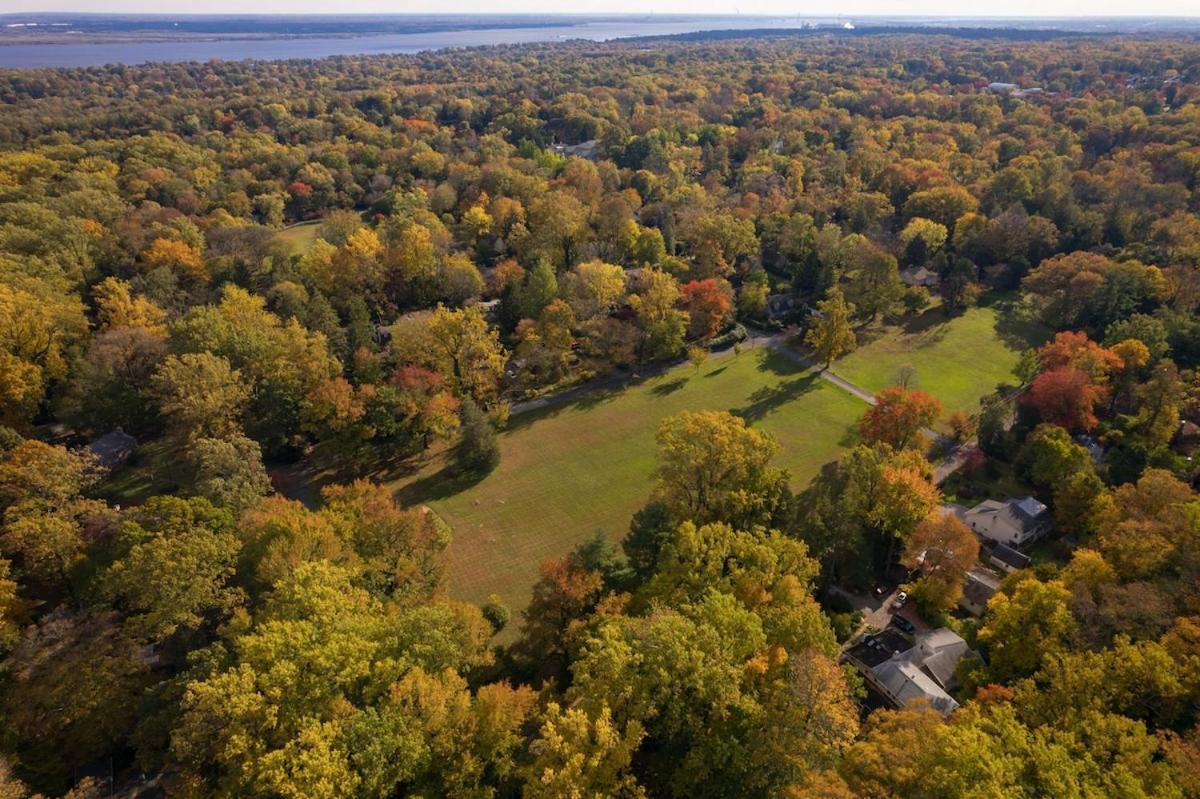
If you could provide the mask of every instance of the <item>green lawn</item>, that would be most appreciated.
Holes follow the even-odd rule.
[[[305,255],[315,242],[319,229],[319,223],[314,221],[295,225],[279,231],[276,235],[279,239],[287,244],[296,255]]]
[[[1035,324],[1021,322],[994,306],[972,308],[957,316],[947,317],[940,307],[933,307],[918,316],[908,318],[900,324],[869,329],[860,335],[860,347],[832,366],[835,373],[867,390],[877,391],[895,384],[901,368],[907,365],[916,369],[915,387],[934,395],[942,402],[947,416],[955,411],[975,412],[981,397],[1002,383],[1016,383],[1013,371],[1022,349],[1044,343],[1049,332]]]
[[[728,353],[711,357],[698,371],[690,364],[624,389],[595,392],[563,405],[514,417],[500,439],[501,463],[493,473],[474,485],[462,485],[441,472],[443,458],[435,457],[422,471],[395,484],[404,505],[429,504],[451,524],[455,533],[448,556],[451,594],[470,601],[481,601],[494,592],[500,594],[515,613],[526,607],[540,561],[559,555],[599,531],[618,541],[627,529],[631,515],[644,504],[650,492],[655,459],[655,432],[661,419],[684,410],[725,409],[738,411],[753,425],[774,435],[783,447],[777,463],[790,470],[796,488],[804,485],[851,440],[864,404],[780,357],[761,350],[746,350],[738,356]]]

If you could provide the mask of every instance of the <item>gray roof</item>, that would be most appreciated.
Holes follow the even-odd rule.
[[[967,573],[963,593],[963,603],[984,608],[997,591],[999,586],[999,579],[989,572],[976,568]]]
[[[1039,501],[1030,496],[1009,501],[1010,507],[1014,509],[1014,512],[1031,522],[1040,518],[1047,510],[1047,506]]]
[[[979,503],[964,514],[964,520],[975,529],[972,517],[988,516],[994,519],[994,524],[1006,529],[1028,533],[1033,531],[1047,520],[1047,506],[1031,496],[1002,501],[988,500]]]
[[[886,634],[865,639],[847,653],[849,657],[869,669],[869,676],[884,689],[901,707],[922,700],[946,715],[959,706],[947,692],[955,686],[954,674],[959,662],[971,652],[965,641],[953,631],[946,628],[940,628],[918,635],[914,644],[903,651],[890,652],[891,647],[871,641]]]
[[[119,428],[98,438],[87,445],[87,449],[91,451],[105,467],[112,467],[121,463],[129,457],[137,448],[137,440]]]
[[[954,673],[959,661],[970,651],[967,643],[954,632],[946,628],[940,628],[919,636],[913,651],[907,656],[914,662],[918,662],[921,667],[944,689],[952,688],[954,683]]]
[[[992,551],[992,558],[993,558],[1015,569],[1022,569],[1028,567],[1031,562],[1030,558],[1026,555],[1002,543],[997,543]]]
[[[958,703],[916,664],[905,660],[889,660],[874,669],[875,678],[902,707],[922,700],[944,714],[948,714],[958,707]]]

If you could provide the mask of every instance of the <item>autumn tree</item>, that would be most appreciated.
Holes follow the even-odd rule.
[[[1092,381],[1086,372],[1070,365],[1043,371],[1033,382],[1022,401],[1037,411],[1041,419],[1069,430],[1092,430],[1099,421],[1094,411],[1106,396],[1106,388]]]
[[[208,353],[187,353],[179,356],[169,356],[152,377],[152,387],[158,398],[160,411],[175,436],[181,440],[229,437],[240,431],[242,418],[250,398],[251,390],[238,370],[232,368],[226,358]]]
[[[462,398],[469,397],[483,407],[491,407],[496,401],[507,355],[500,342],[498,332],[489,326],[482,312],[477,306],[461,309],[448,309],[440,305],[429,317],[416,323],[416,329],[407,328],[398,332],[397,355],[401,363],[425,366],[443,376],[456,395]]]
[[[693,338],[709,338],[719,331],[732,312],[732,291],[727,282],[713,278],[684,283],[680,288],[681,303],[689,316],[689,336]]]
[[[541,680],[551,680],[565,686],[568,675],[570,637],[594,609],[602,594],[604,576],[586,563],[581,550],[577,549],[564,556],[543,561],[539,568],[539,577],[534,586],[529,606],[523,612],[521,638],[516,648],[518,654]]]
[[[757,523],[766,524],[786,507],[789,498],[786,473],[769,464],[780,448],[772,438],[746,426],[744,420],[726,412],[703,411],[683,413],[663,420],[657,433],[658,451],[657,491],[676,518],[702,522],[720,520],[745,526]]]
[[[819,362],[824,364],[824,368],[828,369],[834,360],[852,351],[857,345],[856,337],[849,320],[855,311],[855,306],[845,302],[841,291],[836,288],[830,291],[826,299],[818,302],[816,318],[805,335],[804,343],[812,349]]]
[[[122,742],[136,718],[139,697],[153,679],[139,642],[126,634],[114,612],[72,613],[64,608],[46,616],[28,630],[7,661],[10,684],[5,692],[3,708],[8,731],[23,741],[22,762],[36,786],[56,792],[65,789],[74,766],[109,754]],[[53,715],[57,722],[48,726],[43,719]]]
[[[979,634],[979,642],[985,646],[991,673],[998,679],[1007,681],[1030,675],[1035,672],[1047,657],[1063,651],[1068,647],[1078,625],[1069,609],[1070,593],[1062,583],[1055,580],[1044,583],[1031,575],[1017,582],[1010,592],[998,592],[988,604],[988,611]]]
[[[936,514],[919,523],[905,541],[902,562],[911,570],[920,574],[912,593],[915,599],[928,611],[938,613],[952,609],[960,599],[967,572],[975,565],[979,556],[979,542],[974,533],[953,514]]]
[[[920,447],[923,442],[922,431],[932,425],[941,414],[943,405],[937,399],[919,390],[908,390],[896,386],[882,389],[876,396],[874,404],[865,412],[860,424],[860,433],[866,443],[883,442],[896,449],[903,449],[912,446]]]
[[[529,746],[535,759],[527,768],[523,795],[529,799],[556,799],[567,796],[585,799],[641,799],[647,795],[630,771],[632,758],[644,735],[642,725],[634,719],[622,730],[615,725],[611,712],[606,706],[602,706],[593,720],[585,710],[578,708],[564,709],[552,702],[546,708],[538,736]]]
[[[233,580],[240,543],[234,530],[233,517],[200,497],[187,500],[169,497],[155,497],[123,518],[115,545],[119,555],[101,578],[104,596],[127,614],[126,632],[140,639],[159,642],[179,632],[190,632],[221,621],[246,598]]]
[[[676,356],[682,348],[685,330],[689,322],[689,315],[676,307],[680,298],[678,283],[668,274],[658,270],[650,270],[643,273],[630,298],[630,304],[636,314],[639,333],[638,351],[643,362]]]

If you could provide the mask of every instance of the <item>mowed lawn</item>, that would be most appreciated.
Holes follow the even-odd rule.
[[[909,365],[915,369],[916,379],[910,385],[933,395],[943,403],[946,417],[957,410],[969,413],[978,410],[980,398],[1002,383],[1016,383],[1013,371],[1023,349],[1044,343],[1049,333],[1039,325],[1018,321],[994,306],[972,308],[957,316],[949,317],[937,306],[900,324],[867,330],[859,348],[833,365],[833,372],[867,390],[875,392],[895,384],[902,368]]]
[[[318,222],[297,224],[281,230],[276,234],[277,238],[286,243],[296,255],[303,255],[308,253],[316,239],[320,227]]]
[[[482,602],[493,592],[500,595],[515,614],[526,607],[540,562],[562,554],[599,531],[618,542],[626,532],[632,514],[645,503],[651,491],[656,449],[655,433],[661,419],[684,410],[721,409],[738,411],[751,425],[775,435],[783,450],[775,463],[790,470],[795,488],[804,487],[822,465],[836,458],[842,448],[853,441],[856,424],[866,405],[783,358],[760,348],[712,356],[699,370],[688,364],[624,389],[600,390],[558,406],[515,416],[499,439],[502,462],[494,472],[473,485],[458,484],[442,472],[443,457],[436,457],[419,473],[395,483],[400,500],[407,506],[429,504],[454,528],[449,554],[450,593],[467,601]]]

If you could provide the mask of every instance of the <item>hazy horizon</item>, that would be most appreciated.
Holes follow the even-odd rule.
[[[145,0],[83,0],[65,5],[57,0],[12,0],[12,5],[0,12],[0,16],[32,13],[221,16],[271,16],[444,15],[492,16],[510,14],[552,14],[556,16],[579,16],[645,14],[656,15],[826,18],[832,16],[854,17],[978,19],[1033,19],[1148,18],[1165,17],[1200,18],[1195,5],[1177,0],[1148,0],[1130,11],[1130,4],[1116,0],[1096,0],[1081,12],[1078,3],[1067,0],[1020,0],[984,11],[965,6],[960,0],[914,0],[897,13],[894,4],[880,0],[851,0],[834,6],[812,2],[795,3],[779,0],[749,4],[717,0],[656,0],[650,4],[633,0],[580,0],[567,12],[554,0],[521,0],[514,2],[487,0],[464,0],[459,7],[448,11],[440,0],[414,0],[400,11],[388,0],[345,0],[337,13],[329,13],[327,4],[318,0],[262,0],[254,12],[246,12],[244,3],[233,0],[183,0],[164,12],[163,4]]]

